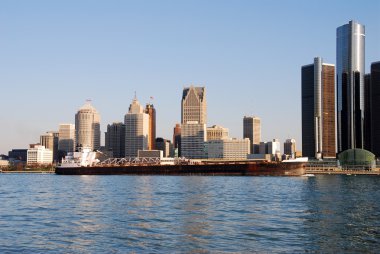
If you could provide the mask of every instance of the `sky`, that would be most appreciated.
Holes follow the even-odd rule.
[[[12,148],[27,148],[29,144],[39,142],[39,136],[47,131],[58,130],[59,123],[74,123],[77,110],[89,99],[101,115],[102,144],[107,124],[117,121],[122,122],[136,91],[138,100],[145,105],[151,96],[157,112],[157,136],[171,139],[174,125],[180,122],[181,97],[183,88],[190,85],[206,87],[208,126],[216,124],[229,128],[231,137],[242,138],[243,116],[248,115],[260,116],[262,123],[262,142],[278,137],[282,143],[288,138],[296,138],[297,148],[301,150],[301,66],[312,63],[314,57],[319,56],[327,63],[335,64],[336,28],[353,20],[365,25],[366,33],[366,72],[369,72],[370,64],[380,60],[380,0],[355,1],[351,0],[287,1],[274,0],[264,1],[217,0],[167,1],[67,0],[61,1],[23,0],[0,0],[0,7],[0,153],[7,154]]]

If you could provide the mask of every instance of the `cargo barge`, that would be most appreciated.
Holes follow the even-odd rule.
[[[62,163],[55,168],[55,173],[62,175],[119,175],[123,174],[136,175],[221,175],[230,176],[234,175],[239,176],[299,176],[305,174],[305,162],[279,162],[249,161],[245,160],[241,161],[206,161],[192,160],[184,158],[111,158],[100,161],[98,156],[99,154],[88,149],[83,149],[83,151],[70,154],[64,159]]]

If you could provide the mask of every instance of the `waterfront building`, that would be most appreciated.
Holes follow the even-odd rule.
[[[145,109],[145,113],[149,115],[149,132],[148,137],[149,135],[148,144],[148,150],[153,150],[157,148],[155,148],[156,132],[156,110],[153,105],[154,104],[147,103]]]
[[[204,143],[207,137],[206,124],[207,115],[206,110],[207,103],[206,102],[206,92],[205,87],[199,87],[189,86],[191,87],[184,88],[182,97],[181,106],[181,152],[180,150],[181,155],[187,158],[198,159],[205,158]]]
[[[371,148],[370,150],[374,153],[376,157],[380,157],[380,100],[380,61],[371,64],[371,68],[370,85],[371,89],[370,96],[371,100],[370,104],[371,112]]]
[[[190,121],[192,122],[196,121],[199,124],[206,124],[207,114],[206,92],[205,87],[199,87],[189,86],[191,87],[184,88],[182,97],[181,106],[181,121],[183,125]]]
[[[157,150],[159,150],[163,151],[163,157],[174,157],[174,147],[170,140],[165,139],[158,137],[160,138],[156,138],[156,146]]]
[[[206,140],[206,124],[200,124],[196,121],[188,121],[187,123],[182,125],[181,130],[181,156],[191,159],[201,159],[206,157],[204,149],[204,144]]]
[[[301,74],[302,84],[302,148],[303,156],[317,158],[335,157],[336,153],[335,122],[335,84],[334,80],[335,74],[334,65],[323,63],[322,58],[316,57],[313,64],[302,66],[302,72]]]
[[[18,160],[24,162],[28,161],[27,160],[27,149],[12,149],[12,150],[8,152],[8,155],[9,159]]]
[[[138,150],[148,150],[149,136],[149,115],[145,113],[143,108],[138,101],[136,97],[135,97],[130,105],[129,110],[124,119],[125,129],[125,157],[138,157]]]
[[[229,137],[229,129],[221,126],[215,125],[211,126],[213,127],[207,127],[207,141],[214,140],[218,140],[225,139]]]
[[[91,105],[90,101],[87,101],[78,111],[75,116],[76,143],[76,147],[88,147],[94,150],[98,150],[100,147],[100,139],[101,135],[100,128],[100,116],[96,109]]]
[[[253,116],[244,116],[243,121],[243,138],[249,138],[250,142],[250,153],[255,154],[253,153],[258,154],[259,152],[259,148],[261,140],[261,120],[259,117]]]
[[[284,143],[284,154],[289,156],[291,158],[295,158],[296,150],[296,143],[295,139],[287,139]]]
[[[247,155],[249,154],[250,142],[248,138],[242,139],[238,139],[226,138],[224,139],[220,139],[208,140],[205,144],[205,148],[207,155],[208,159],[214,159],[235,160],[243,160],[247,159]]]
[[[177,156],[179,157],[181,156],[180,152],[181,148],[181,125],[178,123],[177,123],[174,128],[173,131],[173,145],[176,152],[177,150]]]
[[[58,161],[58,146],[59,136],[59,132],[51,131],[50,131],[40,136],[40,145],[44,146],[46,149],[50,149],[52,151],[53,155],[53,161]]]
[[[73,124],[60,124],[59,127],[58,147],[58,151],[62,151],[66,154],[70,152],[74,152],[75,150],[75,125]]]
[[[45,148],[45,146],[39,145],[35,145],[35,146],[28,149],[27,152],[27,164],[51,164],[53,161],[53,151],[52,151],[49,149]]]
[[[365,45],[365,26],[351,20],[349,23],[337,28],[337,57],[336,61],[337,67],[336,73],[337,87],[337,149],[338,153],[349,149],[360,148],[364,148],[364,118],[365,114],[364,109],[365,106],[364,97]]]
[[[123,158],[125,155],[125,142],[126,128],[125,124],[124,124],[120,122],[115,122],[107,125],[107,131],[105,134],[105,150],[108,151],[112,152],[112,157],[117,158]]]

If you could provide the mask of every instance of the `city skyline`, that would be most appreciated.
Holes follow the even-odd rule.
[[[51,129],[57,131],[60,123],[74,123],[75,112],[90,97],[102,118],[101,123],[102,145],[107,124],[117,121],[122,121],[135,91],[142,104],[147,103],[151,95],[155,98],[152,103],[157,110],[157,137],[172,138],[172,127],[181,121],[180,108],[180,95],[184,86],[205,86],[207,90],[207,126],[218,125],[229,128],[231,137],[241,138],[243,133],[241,119],[245,115],[258,115],[262,120],[262,141],[279,138],[282,143],[288,138],[294,138],[301,144],[301,82],[299,68],[316,56],[320,56],[327,62],[336,64],[336,28],[353,19],[366,27],[366,43],[365,72],[369,74],[371,63],[380,60],[380,18],[376,15],[380,10],[380,3],[373,1],[361,3],[344,2],[344,12],[338,13],[343,2],[339,1],[329,4],[329,10],[322,15],[314,14],[322,10],[324,3],[306,3],[293,1],[260,3],[256,2],[241,2],[237,4],[225,2],[196,2],[179,4],[174,2],[143,4],[120,3],[116,6],[99,3],[89,6],[83,3],[50,3],[46,1],[26,2],[21,6],[9,1],[0,9],[3,38],[0,43],[2,57],[0,79],[3,95],[9,95],[1,100],[2,122],[0,152],[5,154],[13,148],[27,148],[28,144],[38,142],[38,137]],[[286,10],[283,14],[272,8],[274,4],[282,11],[281,6]],[[294,28],[294,36],[288,34],[288,27]],[[293,14],[298,14],[287,20]]]

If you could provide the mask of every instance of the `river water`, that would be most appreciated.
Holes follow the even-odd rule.
[[[261,252],[280,253],[319,252],[337,253],[348,252],[378,252],[380,248],[380,176],[339,176],[325,175],[313,177],[240,177],[210,176],[60,176],[52,174],[0,174],[0,253],[148,253],[210,253]]]

